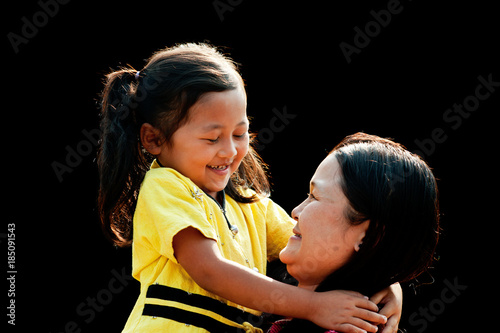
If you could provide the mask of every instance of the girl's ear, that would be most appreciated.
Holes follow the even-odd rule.
[[[370,220],[368,220],[359,225],[359,232],[357,236],[357,240],[354,245],[354,250],[358,253],[363,243],[363,240],[366,234],[366,232],[368,229],[370,222]]]
[[[155,156],[160,154],[161,151],[162,139],[161,131],[152,125],[148,123],[143,123],[140,129],[140,138],[142,146],[151,154]]]

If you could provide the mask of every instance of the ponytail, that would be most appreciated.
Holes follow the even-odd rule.
[[[99,170],[100,182],[98,205],[101,223],[104,234],[116,245],[121,247],[130,245],[132,237],[132,219],[135,208],[140,185],[151,162],[142,151],[138,136],[139,126],[136,121],[134,96],[137,89],[136,71],[131,68],[125,68],[108,74],[102,95],[101,116],[101,124],[102,140],[97,162]]]

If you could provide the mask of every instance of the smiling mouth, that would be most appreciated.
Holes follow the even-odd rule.
[[[295,237],[302,238],[302,235],[294,230],[293,229],[293,233]]]
[[[225,165],[215,166],[208,165],[209,168],[215,170],[223,171],[229,168],[229,165]]]

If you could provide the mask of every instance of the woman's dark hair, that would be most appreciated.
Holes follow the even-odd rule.
[[[438,193],[435,179],[430,168],[419,156],[411,153],[401,145],[390,140],[363,133],[357,133],[347,137],[330,152],[339,162],[342,174],[341,187],[350,204],[344,213],[348,222],[355,225],[371,220],[360,249],[347,264],[331,274],[316,288],[317,292],[338,289],[357,291],[365,295],[371,295],[387,287],[393,283],[410,281],[426,271],[432,263],[439,235],[439,216]],[[301,320],[293,320],[283,332],[324,332],[324,330],[309,322]]]
[[[243,81],[234,62],[213,47],[206,44],[187,43],[155,52],[142,70],[138,71],[132,68],[122,68],[107,75],[101,103],[101,124],[102,138],[98,158],[100,181],[98,204],[102,228],[106,236],[117,246],[126,246],[132,243],[132,221],[140,186],[154,158],[142,148],[139,136],[141,124],[148,123],[161,130],[167,145],[176,130],[188,121],[190,109],[204,93],[225,91],[243,87]],[[226,193],[238,202],[249,203],[269,194],[269,187],[264,164],[252,146],[225,188]],[[252,188],[256,194],[250,197],[244,196],[240,188]]]

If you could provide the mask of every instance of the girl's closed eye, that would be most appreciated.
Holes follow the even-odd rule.
[[[244,133],[237,135],[239,134],[234,134],[233,136],[239,139],[243,139],[244,138],[248,135],[248,131],[245,131]]]
[[[218,137],[214,139],[208,139],[210,138],[204,139],[210,142],[211,143],[217,143],[219,141],[219,137]]]
[[[248,135],[248,131],[245,132],[241,134],[234,134],[233,136],[238,139],[243,139]],[[218,137],[213,139],[209,138],[205,138],[204,140],[206,140],[210,142],[211,143],[217,143],[219,141],[220,137]]]

